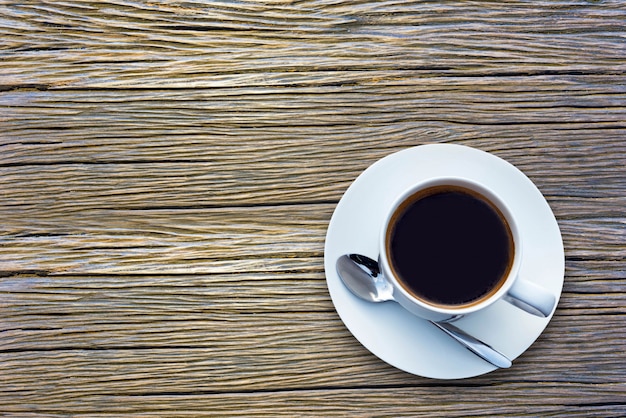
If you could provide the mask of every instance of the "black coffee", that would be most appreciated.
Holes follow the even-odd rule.
[[[390,266],[404,287],[417,298],[431,304],[458,307],[475,304],[495,293],[504,282],[512,265],[514,249],[512,234],[506,221],[498,209],[480,194],[457,186],[436,186],[418,192],[405,201],[396,211],[392,218],[386,237],[387,252],[390,256]]]

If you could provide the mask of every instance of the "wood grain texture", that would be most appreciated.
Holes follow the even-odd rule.
[[[626,410],[625,316],[626,254],[626,3],[619,1],[498,2],[281,0],[255,1],[0,1],[0,414],[15,416],[471,416],[622,416]],[[436,381],[406,374],[378,360],[355,340],[336,314],[326,287],[323,266],[324,238],[331,214],[345,189],[368,165],[393,152],[424,143],[460,143],[494,153],[521,168],[545,195],[559,222],[566,251],[566,277],[559,307],[545,334],[509,368],[468,380]]]
[[[30,271],[42,274],[161,274],[190,274],[238,273],[266,271],[319,271],[322,265],[323,247],[327,224],[334,209],[334,204],[314,204],[312,205],[216,209],[102,210],[81,211],[73,216],[64,212],[35,216],[29,211],[17,211],[13,217],[5,216],[0,254],[4,261],[0,274],[8,276]],[[577,211],[572,215],[565,208],[556,210],[567,252],[567,258],[597,260],[605,258],[619,262],[626,257],[623,211],[624,199],[606,200],[602,208],[611,215],[598,218],[592,210],[599,205],[595,199],[579,199],[579,205],[589,204],[588,210],[583,216]],[[554,199],[554,206],[558,208],[559,200]]]
[[[10,60],[1,61],[0,68],[6,75],[5,85],[97,87],[209,87],[300,84],[308,85],[354,83],[356,78],[366,76],[372,81],[393,82],[396,70],[473,74],[522,74],[551,72],[622,73],[626,67],[622,34],[626,13],[621,1],[592,2],[580,1],[517,3],[480,2],[315,1],[219,2],[123,2],[5,2],[1,32]],[[33,68],[32,63],[45,62],[45,66]]]

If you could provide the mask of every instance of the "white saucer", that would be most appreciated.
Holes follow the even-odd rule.
[[[325,242],[325,269],[328,288],[337,312],[350,332],[370,351],[384,361],[406,372],[430,378],[455,379],[471,377],[490,372],[495,368],[466,349],[429,323],[411,314],[394,302],[372,303],[360,300],[343,285],[336,271],[335,263],[340,254],[357,253],[378,259],[378,238],[387,209],[397,195],[411,184],[435,176],[464,176],[482,182],[498,193],[513,212],[518,221],[523,240],[523,257],[520,275],[541,285],[559,298],[564,280],[564,253],[561,235],[555,218],[548,204],[536,186],[519,170],[507,162],[491,154],[464,146],[445,144],[432,144],[407,149],[379,160],[362,173],[347,190],[337,206],[330,222]],[[541,318],[531,315],[503,301],[499,301],[482,311],[459,320],[454,324],[491,345],[513,360],[522,354],[539,336],[552,318]]]

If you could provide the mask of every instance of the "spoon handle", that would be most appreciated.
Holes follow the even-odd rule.
[[[508,368],[512,365],[511,360],[501,353],[487,344],[468,334],[450,323],[440,323],[429,321],[450,336],[455,339],[469,350],[483,359],[495,366],[501,368]]]

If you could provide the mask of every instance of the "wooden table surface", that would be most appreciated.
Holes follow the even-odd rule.
[[[626,1],[491,2],[319,0],[215,1],[2,1],[0,8],[0,413],[12,416],[222,415],[277,416],[427,416],[514,415],[613,416],[626,414],[626,215]],[[407,374],[384,363],[361,346],[340,321],[327,291],[323,266],[324,238],[333,209],[350,183],[371,164],[390,153],[425,143],[461,143],[501,156],[524,171],[547,197],[562,231],[566,256],[565,286],[556,314],[538,341],[509,368],[466,380],[440,381]]]

